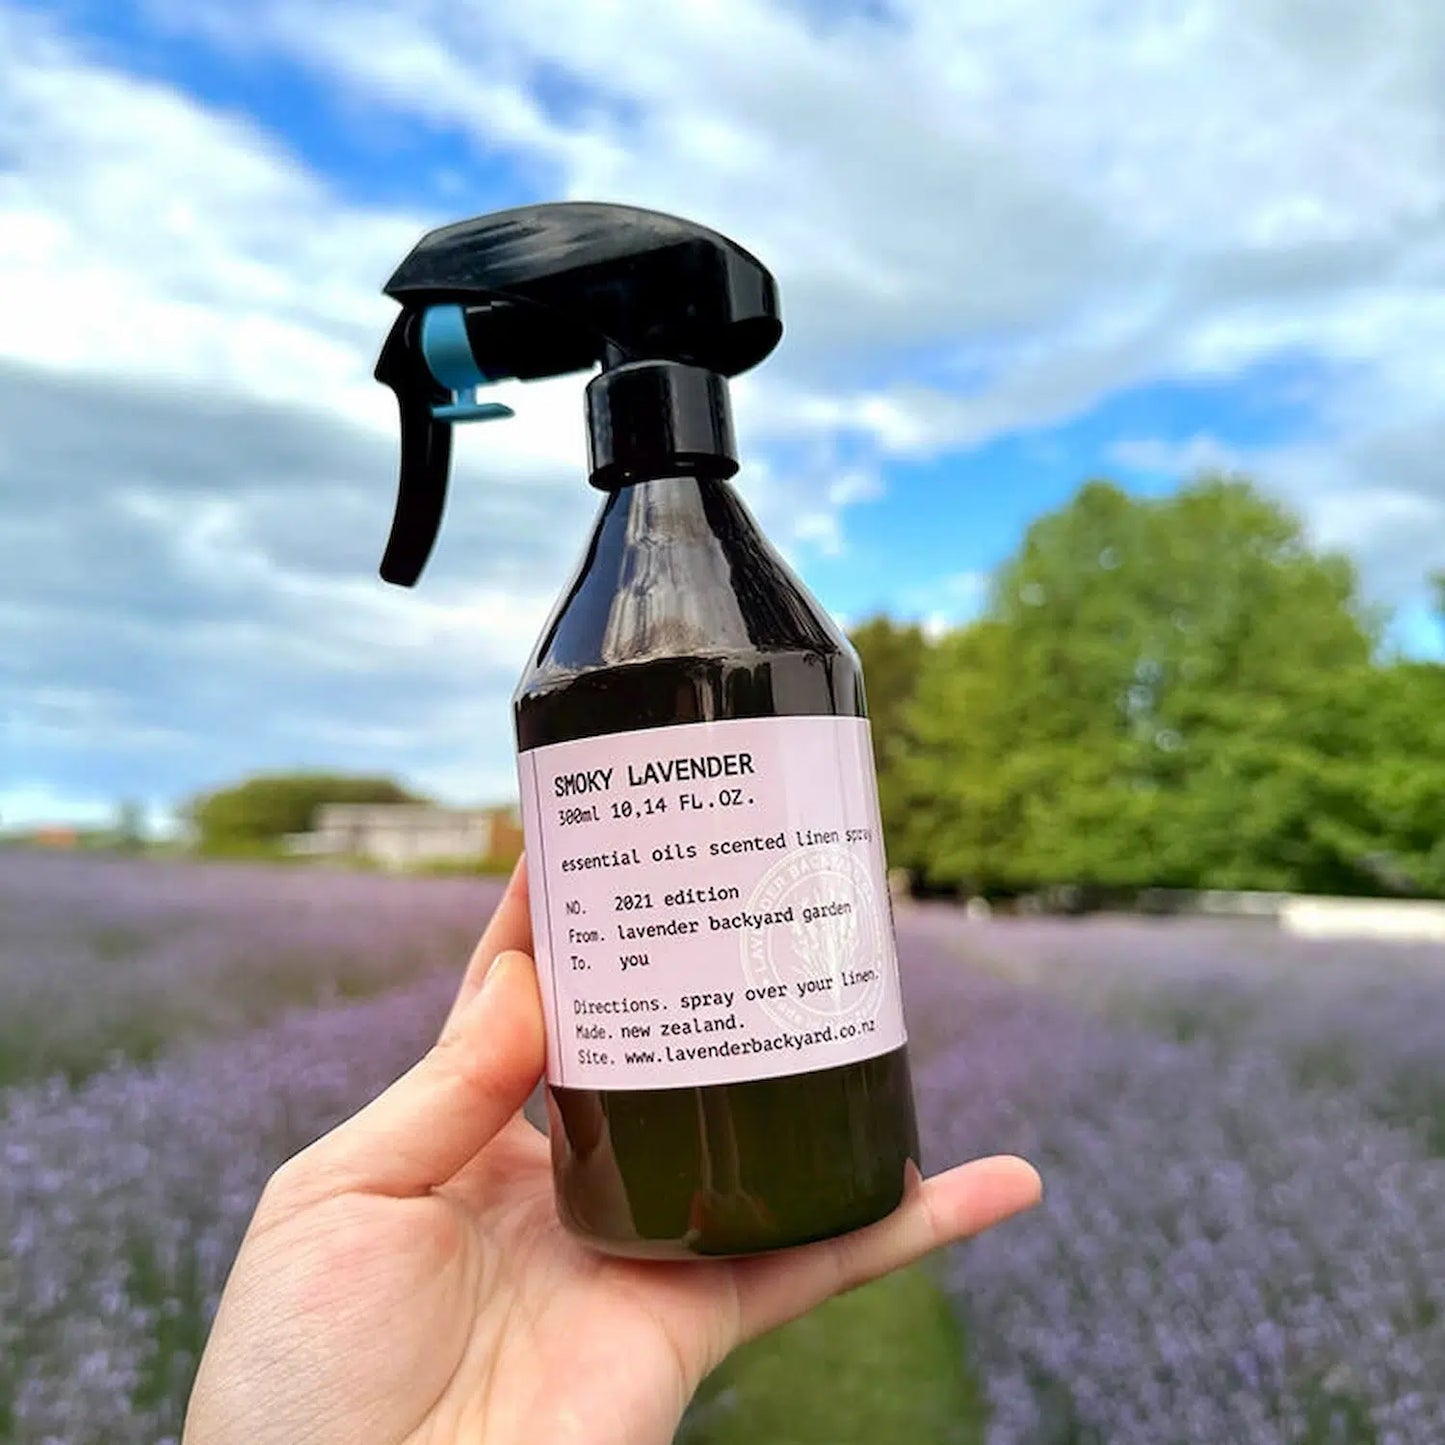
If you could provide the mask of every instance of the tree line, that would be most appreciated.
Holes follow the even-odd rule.
[[[1383,615],[1365,604],[1350,560],[1310,546],[1300,519],[1241,477],[1205,476],[1164,498],[1134,498],[1107,481],[1089,481],[1065,507],[1034,522],[1018,550],[993,576],[982,616],[939,637],[880,616],[850,634],[864,665],[890,860],[928,888],[1002,896],[1061,884],[1107,890],[1171,887],[1445,896],[1445,666],[1386,653]],[[1445,626],[1445,577],[1436,578]]]
[[[890,861],[926,888],[1002,897],[1058,885],[1108,891],[1215,888],[1445,896],[1445,665],[1389,655],[1383,641],[1385,617],[1365,604],[1350,560],[1310,546],[1300,519],[1240,477],[1206,476],[1161,499],[1132,497],[1106,480],[1087,483],[1064,508],[1040,518],[992,578],[983,615],[940,636],[879,616],[850,632],[864,667]],[[392,779],[304,773],[255,777],[192,800],[186,814],[203,852],[270,855],[288,834],[308,830],[320,803],[425,801]],[[1445,627],[1445,575],[1436,581]]]

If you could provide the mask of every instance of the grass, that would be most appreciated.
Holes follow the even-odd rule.
[[[705,1382],[675,1445],[893,1445],[980,1445],[985,1438],[986,1410],[978,1385],[967,1370],[965,1342],[946,1299],[924,1267],[914,1267],[838,1298],[737,1352]]]

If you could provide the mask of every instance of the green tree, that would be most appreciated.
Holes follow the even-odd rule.
[[[340,775],[320,772],[258,775],[195,799],[186,809],[202,850],[211,853],[261,853],[277,848],[286,835],[310,830],[318,806],[330,803],[401,803],[427,801],[389,778]]]
[[[1369,667],[1378,625],[1360,606],[1354,572],[1345,558],[1311,551],[1296,518],[1241,479],[1214,476],[1161,499],[1135,499],[1106,481],[1090,482],[1066,507],[1031,526],[1019,553],[997,573],[985,618],[929,654],[909,716],[913,743],[900,771],[908,808],[904,850],[934,881],[986,889],[1024,888],[1051,881],[1122,886],[1341,886],[1350,870],[1320,838],[1319,809],[1339,785],[1310,729],[1327,721],[1325,683]]]
[[[1364,886],[1373,891],[1445,896],[1445,665],[1397,661],[1330,680],[1330,720],[1334,733],[1325,771],[1332,795],[1315,820],[1321,846],[1333,849],[1342,869],[1364,875]]]
[[[138,852],[144,849],[146,842],[145,808],[133,800],[125,800],[118,804],[113,832],[114,847],[127,852]]]
[[[899,761],[908,747],[907,718],[929,643],[920,626],[897,624],[879,615],[854,628],[849,637],[862,663],[878,777],[880,806],[891,859],[895,862],[895,838],[900,837],[904,800],[899,775]]]

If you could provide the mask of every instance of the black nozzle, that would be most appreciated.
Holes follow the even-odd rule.
[[[676,217],[629,207],[586,202],[524,207],[447,226],[424,236],[384,288],[404,307],[377,362],[376,378],[397,392],[402,432],[401,470],[395,517],[381,572],[385,580],[412,586],[430,555],[444,506],[453,422],[510,415],[506,408],[476,401],[475,390],[492,382],[559,375],[603,365],[587,396],[593,484],[606,487],[665,473],[730,476],[737,468],[725,379],[758,364],[776,346],[782,331],[774,279],[756,258],[723,235]]]
[[[634,362],[603,371],[586,388],[590,475],[591,485],[606,490],[664,475],[733,476],[738,467],[726,380],[717,372],[679,362]]]

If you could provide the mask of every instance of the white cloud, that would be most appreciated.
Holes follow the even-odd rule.
[[[1347,552],[1359,560],[1368,595],[1395,607],[1419,613],[1428,609],[1427,573],[1445,566],[1445,479],[1436,469],[1433,476],[1417,476],[1445,444],[1445,422],[1409,426],[1402,435],[1391,436],[1379,430],[1329,445],[1310,443],[1264,449],[1256,454],[1258,467],[1272,477],[1281,492],[1309,522],[1312,535],[1322,545]],[[1404,455],[1390,455],[1397,446]]]
[[[54,825],[77,827],[99,827],[113,822],[117,814],[114,801],[57,790],[44,781],[36,780],[0,787],[0,832]]]
[[[232,387],[269,399],[294,399],[321,384],[329,400],[363,380],[356,339],[383,322],[387,308],[375,295],[376,279],[415,229],[412,218],[365,214],[340,205],[251,126],[212,114],[164,87],[111,72],[82,59],[31,18],[0,9],[0,131],[6,139],[7,167],[0,185],[0,304],[7,321],[0,333],[2,354],[48,367]]]
[[[1319,546],[1348,553],[1359,562],[1366,592],[1372,599],[1417,615],[1411,636],[1419,635],[1418,616],[1428,615],[1428,575],[1445,566],[1445,478],[1436,459],[1445,454],[1445,421],[1434,407],[1415,416],[1402,406],[1405,419],[1371,426],[1367,417],[1353,434],[1327,410],[1320,419],[1321,428],[1333,426],[1332,436],[1289,443],[1245,446],[1227,444],[1203,431],[1181,442],[1143,437],[1122,439],[1110,448],[1110,458],[1122,467],[1181,482],[1208,470],[1268,477],[1274,490],[1305,520],[1311,539]]]
[[[943,634],[976,618],[982,611],[987,600],[990,581],[988,572],[968,570],[945,576],[937,581],[905,589],[900,596],[899,611],[902,616],[917,619],[926,635],[935,640]]]
[[[1346,551],[1363,542],[1367,547],[1391,536],[1412,540],[1421,528],[1430,529],[1438,535],[1445,534],[1445,503],[1388,487],[1328,493],[1314,506],[1316,528],[1322,544]]]
[[[1185,480],[1205,472],[1229,472],[1242,470],[1246,463],[1245,454],[1238,448],[1226,444],[1214,435],[1199,432],[1182,441],[1168,441],[1158,438],[1122,438],[1108,449],[1108,458],[1117,465],[1131,470],[1166,476],[1176,480]]]
[[[726,7],[673,5],[658,0],[580,7],[563,0],[481,9],[431,3],[338,5],[275,0],[247,17],[251,31],[376,102],[466,127],[487,147],[514,145],[553,167],[569,193],[639,195],[733,225],[780,265],[787,295],[828,307],[807,313],[810,330],[869,343],[931,335],[951,344],[969,328],[1057,327],[1091,302],[1129,300],[1135,325],[1213,300],[1237,307],[1246,330],[1256,303],[1330,294],[1431,238],[1445,180],[1431,162],[1443,105],[1433,70],[1445,44],[1445,20],[1423,0],[1387,0],[1362,15],[1336,10],[1323,28],[1292,0],[1193,0],[1162,14],[1097,2],[1065,7],[1038,0],[999,12],[933,0],[894,8],[895,19],[817,28],[800,9],[747,0]],[[597,99],[566,121],[547,114],[527,89],[538,65],[552,66]],[[228,10],[214,3],[172,10],[175,23],[215,21]],[[1320,42],[1320,29],[1350,36],[1345,51]],[[1095,326],[1115,310],[1096,306]]]
[[[1074,417],[1120,388],[1170,377],[1230,377],[1265,360],[1303,357],[1317,379],[1310,439],[1241,454],[1305,511],[1319,535],[1350,544],[1379,588],[1442,562],[1439,398],[1445,386],[1444,8],[1423,0],[1319,8],[1302,0],[1192,0],[1162,8],[1029,0],[1004,8],[903,0],[878,21],[756,0],[681,6],[658,0],[468,7],[431,0],[259,0],[241,10],[216,0],[151,0],[152,19],[242,51],[313,67],[360,127],[449,126],[533,176],[538,194],[622,199],[693,215],[740,237],[778,269],[789,336],[780,354],[736,388],[746,495],[784,551],[844,553],[890,458],[932,455]],[[583,450],[578,380],[506,388],[516,421],[459,433],[456,499],[425,590],[409,597],[383,591],[370,574],[385,529],[394,444],[392,404],[369,371],[393,309],[377,287],[433,217],[349,201],[251,122],[101,64],[50,23],[0,2],[0,357],[15,364],[0,395],[0,480],[7,506],[0,607],[12,621],[0,684],[41,716],[36,687],[132,689],[128,728],[221,728],[246,698],[290,689],[290,729],[450,781],[505,774],[505,692],[540,613],[580,542],[594,499],[577,485]],[[1129,465],[1187,472],[1237,450],[1204,434],[1182,445],[1134,435],[1115,450]],[[916,615],[956,619],[978,600],[948,583]],[[183,689],[175,670],[205,657],[210,670]],[[408,705],[432,742],[406,747]],[[239,751],[186,765],[228,767]]]
[[[493,89],[524,93],[531,66],[553,65],[601,98],[576,124],[546,117],[543,154],[568,194],[622,194],[705,217],[745,237],[779,267],[792,348],[771,369],[754,415],[765,431],[862,435],[883,454],[927,453],[1065,419],[1119,387],[1168,376],[1228,376],[1264,359],[1304,355],[1337,378],[1324,397],[1321,437],[1344,450],[1383,421],[1409,425],[1435,413],[1445,377],[1445,173],[1437,163],[1445,133],[1445,10],[1421,0],[1328,10],[1286,0],[1196,0],[1164,10],[1035,0],[1004,11],[926,0],[891,8],[893,20],[811,25],[801,10],[745,0],[724,9],[647,3],[579,7],[553,2],[475,11],[437,3],[385,8],[389,24],[408,26],[420,55],[444,54],[452,83],[426,101],[490,144]],[[355,42],[354,11],[287,2],[272,38],[362,93],[380,94]],[[886,375],[890,347],[910,355],[933,348],[957,369],[951,384],[911,387]],[[405,111],[424,87],[393,66],[384,98]],[[1425,497],[1445,492],[1438,477],[1409,483]]]

